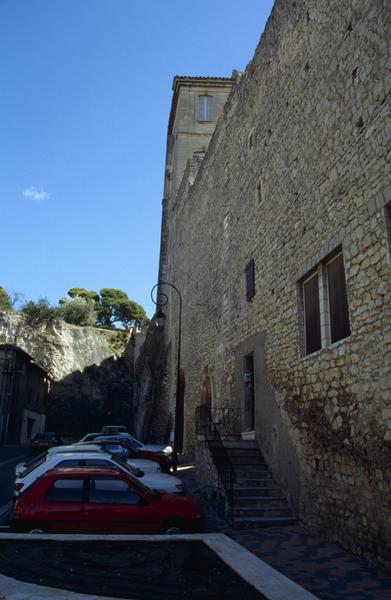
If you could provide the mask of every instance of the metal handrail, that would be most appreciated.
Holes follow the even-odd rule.
[[[196,408],[196,431],[197,435],[204,435],[208,444],[210,450],[215,464],[219,480],[225,491],[226,496],[231,510],[230,514],[231,520],[231,524],[233,524],[234,512],[234,485],[236,481],[236,473],[231,461],[228,453],[224,445],[215,422],[214,422],[210,408],[206,405],[201,405]]]

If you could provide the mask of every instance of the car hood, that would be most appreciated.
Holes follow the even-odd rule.
[[[160,468],[159,464],[153,461],[146,459],[127,459],[127,464],[141,470],[141,471],[155,473],[159,473],[160,472]]]
[[[181,480],[178,478],[172,475],[162,473],[154,474],[149,473],[145,473],[145,475],[140,478],[140,481],[149,488],[170,493],[183,493],[185,488]]]

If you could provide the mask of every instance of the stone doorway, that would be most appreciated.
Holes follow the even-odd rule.
[[[210,376],[208,375],[204,375],[201,385],[201,405],[206,405],[211,411],[212,407],[212,390]]]

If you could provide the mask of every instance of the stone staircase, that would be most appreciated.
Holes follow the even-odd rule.
[[[221,466],[228,457],[236,473],[236,480],[233,491],[233,524],[235,528],[240,529],[261,528],[259,527],[288,525],[297,522],[284,494],[273,479],[272,475],[256,442],[238,440],[236,441],[224,441],[224,450],[210,443],[209,447],[216,466]]]

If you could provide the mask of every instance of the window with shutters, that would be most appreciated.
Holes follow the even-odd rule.
[[[254,298],[255,294],[255,268],[254,259],[251,259],[246,266],[245,271],[245,285],[246,299],[248,303]]]
[[[305,344],[306,354],[310,354],[321,348],[320,310],[319,299],[319,291],[318,274],[314,273],[306,280],[303,283],[304,314],[305,330]]]
[[[304,278],[300,284],[303,312],[302,324],[303,328],[303,354],[308,355],[348,337],[350,333],[349,312],[343,258],[343,253],[339,250],[317,265],[315,269]]]
[[[350,329],[348,307],[343,259],[342,252],[326,264],[327,274],[328,295],[330,319],[330,332],[331,344],[350,336]]]
[[[213,121],[214,117],[213,102],[213,97],[209,95],[206,94],[198,96],[197,101],[198,99],[197,106],[197,121]]]

